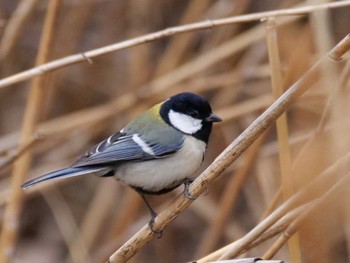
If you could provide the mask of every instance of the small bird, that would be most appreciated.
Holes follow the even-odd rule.
[[[161,103],[157,104],[130,122],[125,128],[113,134],[90,149],[71,166],[30,180],[23,184],[21,188],[25,189],[43,181],[65,178],[93,173],[102,177],[114,176],[119,181],[135,189],[141,196],[151,213],[151,219],[149,225],[153,232],[152,225],[157,215],[146,199],[145,194],[161,194],[169,192],[182,184],[185,185],[184,195],[189,198],[194,199],[188,192],[188,186],[193,180],[193,175],[202,163],[212,127],[213,122],[221,122],[220,118],[214,114],[207,100],[202,97],[192,93],[187,92],[175,95]]]

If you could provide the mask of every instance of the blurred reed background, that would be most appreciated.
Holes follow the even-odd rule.
[[[9,86],[0,89],[0,202],[2,262],[102,262],[150,219],[148,212],[139,196],[111,178],[103,179],[93,176],[87,176],[44,184],[24,192],[18,186],[27,179],[69,165],[92,145],[122,127],[132,118],[153,104],[179,92],[188,91],[199,93],[209,99],[215,112],[225,120],[220,125],[216,124],[202,170],[286,89],[299,79],[311,66],[349,32],[350,18],[350,6],[295,16],[286,16],[262,21],[258,20],[216,27],[158,39],[149,43],[100,56],[75,65],[67,66],[39,77]],[[346,59],[335,66],[322,66],[313,88],[293,105],[283,117],[258,140],[210,187],[207,195],[201,197],[166,228],[161,239],[154,239],[129,262],[182,262],[198,259],[243,236],[289,197],[313,180],[331,169],[333,181],[327,179],[326,187],[316,189],[327,195],[298,205],[271,233],[272,238],[244,253],[245,257],[270,257],[297,262],[348,262],[350,253],[350,215],[349,180],[348,167],[343,165],[350,148],[349,123],[349,63]],[[235,1],[225,0],[160,1],[140,0],[121,1],[103,0],[46,1],[34,0],[5,0],[0,3],[0,73],[3,78],[55,59],[93,49],[170,27],[207,20],[305,5],[314,5],[329,1],[268,0],[264,1],[239,0]],[[164,209],[183,189],[178,189],[175,193],[149,198],[158,211]],[[268,251],[284,230],[287,235],[293,232],[290,225],[299,233],[270,255]],[[302,219],[296,221],[297,215],[304,215]]]

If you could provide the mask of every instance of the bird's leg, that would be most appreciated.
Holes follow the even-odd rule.
[[[157,213],[153,210],[151,206],[147,200],[144,194],[140,193],[139,193],[143,200],[147,206],[149,210],[151,215],[151,219],[148,224],[149,227],[152,232],[157,235],[157,238],[161,238],[162,236],[163,231],[161,230],[154,230],[153,227],[154,222],[156,217],[157,217]]]
[[[189,193],[189,187],[194,180],[192,179],[186,179],[186,181],[184,183],[184,189],[183,193],[185,197],[191,200],[194,200],[198,198],[198,196],[194,196]]]

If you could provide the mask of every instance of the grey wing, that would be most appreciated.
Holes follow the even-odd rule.
[[[137,134],[116,133],[92,148],[87,152],[87,154],[77,161],[72,167],[79,167],[83,166],[116,163],[126,161],[132,161],[147,160],[165,157],[178,151],[183,146],[183,140],[179,140],[177,143],[169,145],[165,145],[159,142],[152,142],[146,140]]]

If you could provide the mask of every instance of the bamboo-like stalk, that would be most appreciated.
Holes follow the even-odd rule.
[[[281,176],[282,188],[282,192],[285,200],[291,197],[295,191],[291,172],[291,158],[288,138],[289,138],[287,119],[286,113],[284,113],[276,120],[277,138],[279,150],[279,157]],[[266,37],[271,73],[271,80],[274,97],[277,98],[283,94],[283,82],[281,68],[281,64],[277,40],[277,31],[274,18],[268,18],[266,22]],[[288,242],[290,257],[291,261],[297,263],[301,262],[299,238],[296,233]]]
[[[17,238],[18,224],[18,218],[21,212],[23,196],[23,192],[20,186],[23,182],[31,162],[31,156],[30,151],[26,151],[15,163],[11,179],[11,188],[9,201],[5,209],[2,225],[2,231],[0,239],[1,245],[0,261],[4,263],[10,262],[14,251],[14,247]],[[39,117],[42,101],[44,78],[40,77],[33,80],[25,112],[20,141],[21,145],[27,145],[32,139],[33,133]],[[48,60],[54,37],[55,30],[54,30],[58,15],[58,11],[62,0],[51,0],[48,7],[36,62],[36,66],[44,63]]]
[[[317,63],[300,79],[291,87],[262,114],[235,140],[218,156],[215,160],[192,184],[189,189],[189,193],[194,196],[202,194],[209,185],[234,161],[269,127],[273,124],[276,119],[294,102],[311,87],[317,73],[320,67],[323,63],[329,63],[341,57],[333,57],[331,61],[327,56]],[[125,262],[138,252],[143,246],[149,242],[154,233],[146,225],[109,258],[109,262]],[[188,199],[181,195],[164,211],[161,212],[155,220],[154,225],[154,230],[162,230],[180,213],[186,209],[193,201]],[[243,249],[245,245],[245,241],[250,240],[265,231],[271,224],[265,224],[261,227],[247,235],[245,239],[233,250],[223,256],[225,258],[230,257]],[[346,37],[332,50],[332,54],[341,54],[341,52],[333,51],[348,45],[347,42],[350,42],[350,37]]]
[[[302,15],[313,12],[325,9],[339,8],[350,5],[350,1],[343,1],[331,3],[305,6],[279,10],[263,12],[239,16],[227,18],[206,21],[170,28],[146,35],[121,42],[75,55],[73,55],[47,63],[0,80],[0,88],[8,86],[60,68],[63,67],[81,62],[88,61],[95,57],[134,46],[142,44],[173,35],[198,30],[209,29],[218,26],[261,20],[261,19],[270,17]]]

